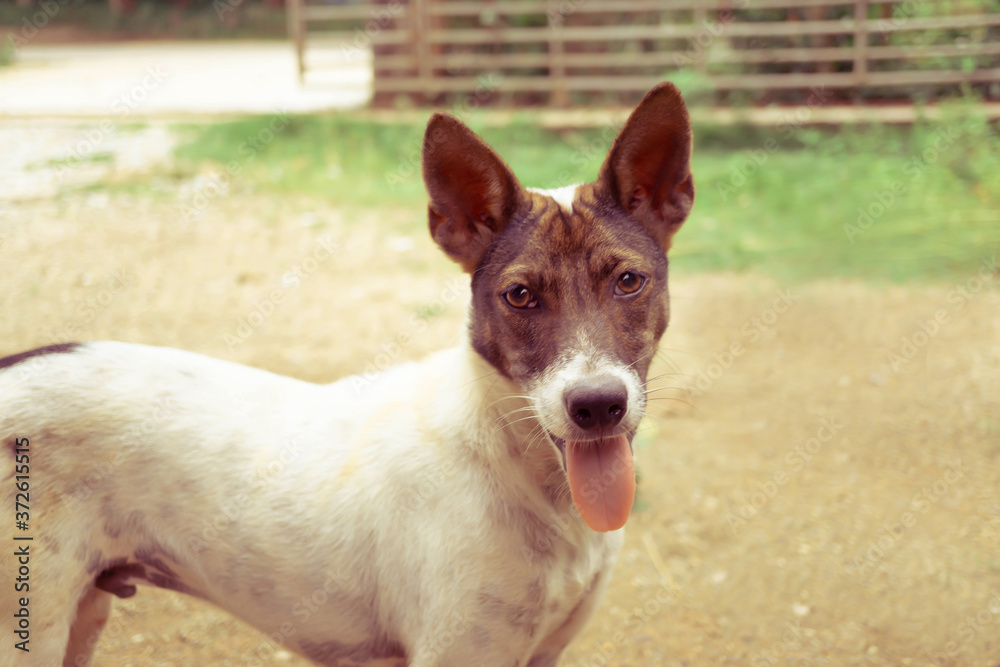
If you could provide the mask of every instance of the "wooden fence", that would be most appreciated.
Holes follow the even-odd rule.
[[[323,67],[337,67],[362,58],[372,64],[376,107],[398,105],[401,97],[415,104],[451,104],[474,96],[481,105],[505,106],[630,105],[660,80],[683,78],[686,88],[725,105],[773,102],[804,102],[821,90],[825,103],[836,100],[877,102],[935,98],[967,88],[990,100],[1000,99],[1000,0],[601,0],[380,0],[356,4],[312,4],[317,0],[289,0],[289,29],[299,55],[300,74],[307,79]],[[311,62],[309,44],[333,39],[339,47],[337,62]]]

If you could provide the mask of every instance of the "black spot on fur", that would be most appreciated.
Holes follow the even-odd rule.
[[[199,592],[185,584],[172,568],[159,558],[149,554],[161,552],[155,548],[148,549],[139,549],[135,556],[140,562],[128,562],[126,558],[118,558],[110,560],[102,560],[90,566],[89,571],[100,571],[94,581],[95,587],[123,598],[131,597],[136,591],[135,583],[145,583],[160,588],[179,592],[198,597],[203,597]]]
[[[136,594],[136,586],[128,581],[132,579],[146,579],[146,572],[143,566],[136,563],[115,566],[100,573],[95,580],[95,587],[124,599]]]
[[[63,343],[46,346],[9,356],[0,359],[0,370],[10,368],[30,358],[53,354],[70,353],[76,351],[82,344],[75,342]]]

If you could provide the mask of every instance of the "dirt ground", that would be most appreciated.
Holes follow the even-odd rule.
[[[1000,665],[1000,274],[986,263],[953,285],[875,287],[849,282],[781,283],[746,275],[673,275],[673,321],[661,349],[651,416],[638,439],[639,499],[609,592],[593,622],[566,654],[564,665]],[[458,270],[431,247],[421,210],[348,213],[313,201],[220,196],[210,201],[198,221],[184,222],[174,195],[114,195],[96,193],[0,202],[0,355],[61,340],[114,339],[185,348],[318,382],[421,355],[459,340],[467,287]],[[98,649],[97,665],[104,667],[187,665],[305,665],[252,629],[196,600],[145,588],[131,600],[120,601]],[[430,327],[407,332],[413,313],[429,318]],[[318,260],[320,246],[336,246],[334,259]]]

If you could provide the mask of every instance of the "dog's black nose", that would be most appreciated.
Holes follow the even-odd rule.
[[[612,377],[605,377],[570,388],[564,393],[564,400],[567,411],[574,423],[582,429],[610,428],[618,424],[625,415],[627,408],[627,389],[621,381]]]

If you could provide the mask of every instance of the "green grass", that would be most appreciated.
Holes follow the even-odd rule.
[[[0,28],[0,67],[12,65],[17,60],[17,56],[15,43],[10,37],[9,33]]]
[[[286,18],[284,8],[255,3],[232,2],[218,4],[219,10],[210,0],[198,0],[184,5],[146,0],[139,0],[131,11],[125,14],[116,13],[105,3],[66,0],[46,7],[36,2],[30,7],[19,7],[13,2],[0,2],[0,35],[6,42],[7,27],[11,33],[19,34],[25,19],[31,20],[41,11],[46,17],[45,27],[54,25],[69,26],[82,31],[119,38],[124,36],[145,38],[168,37],[175,39],[217,39],[222,38],[285,39],[287,34]]]
[[[102,151],[72,159],[66,158],[54,158],[28,164],[26,169],[37,169],[63,166],[68,167],[79,164],[108,164],[114,161],[114,157],[113,153],[106,151]]]
[[[965,111],[945,120],[908,129],[869,128],[837,131],[697,128],[693,166],[698,192],[694,213],[676,239],[672,257],[679,270],[761,271],[785,279],[837,276],[869,280],[954,279],[977,270],[984,257],[1000,251],[1000,138],[995,128]],[[422,206],[426,200],[420,175],[419,152],[423,128],[418,125],[369,123],[352,116],[294,116],[272,137],[267,130],[274,118],[257,118],[184,129],[186,140],[177,151],[181,175],[213,165],[220,170],[233,166],[233,187],[320,197],[345,207]],[[486,127],[474,116],[466,121],[500,152],[525,186],[550,187],[594,179],[607,150],[610,131],[551,132],[520,119],[502,128]]]

